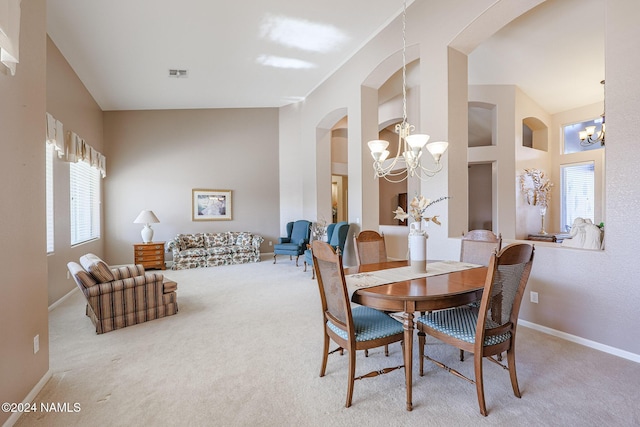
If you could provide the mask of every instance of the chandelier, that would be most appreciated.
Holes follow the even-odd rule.
[[[603,111],[602,118],[602,123],[601,130],[596,132],[596,126],[587,126],[584,131],[579,131],[580,145],[585,147],[593,145],[599,143],[603,146],[605,145],[605,115]],[[605,83],[605,79],[600,82],[603,86]]]
[[[407,122],[406,72],[406,0],[403,9],[402,32],[403,39],[402,54],[402,105],[403,109],[402,122],[396,125],[395,129],[398,136],[398,149],[394,158],[387,160],[390,153],[387,149],[389,142],[384,140],[374,140],[367,142],[373,158],[374,177],[383,178],[390,182],[401,182],[410,177],[417,176],[421,181],[433,176],[442,170],[441,157],[447,149],[448,142],[441,141],[428,143],[430,136],[425,134],[412,134],[416,127]],[[422,166],[421,158],[426,147],[435,161],[436,169],[428,169]]]

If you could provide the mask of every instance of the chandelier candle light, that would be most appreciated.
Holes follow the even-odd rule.
[[[367,143],[374,161],[373,166],[375,173],[374,177],[382,177],[391,182],[402,182],[410,176],[416,176],[422,180],[433,176],[442,169],[440,159],[448,147],[448,143],[443,141],[427,143],[431,136],[424,134],[410,134],[416,127],[407,122],[406,72],[406,0],[403,9],[402,82],[403,115],[401,123],[397,124],[395,129],[398,134],[398,146],[395,158],[387,162],[388,157],[390,153],[387,149],[389,142],[384,140],[372,140]],[[432,170],[422,167],[421,158],[425,148],[430,152],[436,163],[436,168]],[[398,167],[404,163],[404,168]]]
[[[411,268],[415,272],[426,272],[427,248],[427,242],[428,234],[422,228],[423,220],[427,223],[430,221],[438,225],[442,225],[438,219],[438,215],[430,216],[425,216],[425,211],[433,204],[440,202],[450,197],[442,197],[436,200],[432,201],[421,195],[413,198],[409,206],[409,212],[405,212],[400,206],[392,213],[396,214],[394,218],[403,221],[410,217],[415,221],[411,223],[408,239],[409,255]]]
[[[160,222],[156,215],[150,210],[143,210],[139,214],[134,221],[134,223],[141,223],[146,225],[141,232],[141,236],[144,243],[151,243],[152,241],[154,232],[150,225],[152,223],[158,223]]]
[[[605,145],[605,114],[603,111],[602,118],[602,123],[601,130],[596,132],[596,126],[587,126],[584,131],[579,131],[579,137],[581,141],[581,145],[586,147],[594,144],[599,143],[603,146]],[[603,86],[605,83],[605,79],[600,82]]]

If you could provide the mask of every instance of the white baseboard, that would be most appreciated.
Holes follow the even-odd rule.
[[[518,324],[559,338],[601,351],[629,360],[640,363],[640,355],[629,352],[593,341],[589,340],[570,334],[530,322],[523,320],[518,320]]]
[[[76,285],[74,288],[62,297],[56,301],[48,307],[48,311],[50,312],[71,296],[74,292],[79,291],[79,289]]]
[[[47,382],[52,376],[51,370],[48,370],[45,374],[25,398],[22,403],[26,404],[31,403],[42,389]],[[22,413],[20,412],[14,412],[5,422],[2,427],[11,427],[17,422],[20,417]]]

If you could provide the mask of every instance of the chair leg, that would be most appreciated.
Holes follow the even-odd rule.
[[[511,382],[514,393],[516,397],[520,398],[521,396],[518,385],[516,371],[515,354],[515,350],[513,347],[507,351],[507,360]]]
[[[323,352],[323,356],[321,366],[320,375],[318,376],[322,377],[324,376],[326,372],[326,368],[329,354],[329,350],[330,340],[329,336],[328,336],[325,331],[324,337]]]
[[[364,351],[365,357],[368,357],[368,349],[365,349]]]
[[[459,352],[460,353],[459,357],[460,361],[464,361],[464,350],[460,349]]]
[[[348,380],[349,380],[347,393],[346,404],[347,408],[351,406],[352,399],[354,386],[355,376],[356,353],[354,348],[348,350],[349,356],[349,376]]]
[[[387,345],[386,343],[385,348],[385,356],[388,357],[389,355],[388,343]]]
[[[312,279],[315,279],[315,268],[312,268]]]
[[[298,264],[299,254],[296,258],[296,267],[297,267],[300,265]]]
[[[419,361],[419,375],[422,376],[424,375],[424,348],[426,340],[426,334],[423,332],[418,332],[418,339]]]
[[[487,416],[487,412],[485,402],[483,383],[483,358],[481,354],[474,354],[474,361],[475,381],[480,412],[483,416]]]
[[[305,259],[304,264],[304,268],[303,272],[306,272],[307,270],[307,263]]]
[[[273,264],[276,264],[276,254],[274,254],[274,259]]]

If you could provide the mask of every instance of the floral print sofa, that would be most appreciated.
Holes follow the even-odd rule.
[[[260,262],[260,245],[265,239],[250,232],[218,232],[211,233],[178,234],[173,240],[169,241],[167,249],[173,252],[173,262],[172,269],[176,270],[203,267],[256,262]]]

